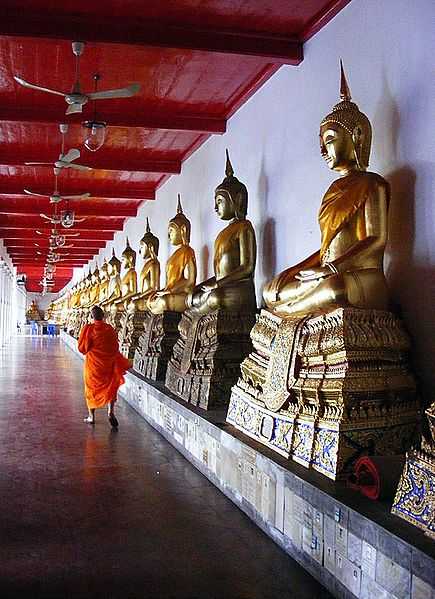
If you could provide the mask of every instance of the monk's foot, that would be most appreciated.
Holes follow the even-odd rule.
[[[109,422],[112,428],[118,428],[119,424],[117,419],[113,413],[109,414]]]
[[[84,418],[84,422],[89,424],[94,425],[95,423],[95,418],[94,418],[90,416],[86,416],[88,417]]]

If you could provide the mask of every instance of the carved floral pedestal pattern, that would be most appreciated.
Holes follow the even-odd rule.
[[[155,315],[149,312],[145,312],[143,323],[143,334],[139,337],[136,350],[134,354],[133,369],[146,378],[157,381],[165,380],[167,366],[179,334],[178,327],[181,318],[181,314],[176,312],[165,312],[160,315]]]
[[[254,350],[241,364],[242,375],[232,390],[227,421],[246,434],[282,454],[333,479],[344,476],[358,457],[365,454],[392,455],[405,453],[414,439],[419,415],[419,406],[416,396],[414,379],[409,371],[406,356],[409,345],[408,337],[399,320],[389,312],[348,308],[339,308],[327,314],[297,320],[283,319],[263,309],[251,334]]]
[[[232,385],[236,382],[240,370],[240,363],[252,349],[250,332],[255,321],[255,314],[226,312],[218,310],[202,316],[190,310],[184,313],[179,326],[180,336],[174,348],[173,354],[168,366],[165,386],[185,401],[207,410],[227,406]]]
[[[435,540],[435,401],[426,412],[429,422],[431,438],[427,439],[423,438],[419,449],[414,448],[407,453],[405,466],[401,477],[393,504],[392,513],[404,519],[423,530],[430,537]]]
[[[123,314],[120,321],[120,329],[118,337],[119,341],[120,351],[125,357],[132,360],[134,356],[139,343],[139,339],[142,334],[147,311],[136,309],[134,305],[130,305],[127,310]]]

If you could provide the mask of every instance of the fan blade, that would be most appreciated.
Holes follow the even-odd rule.
[[[64,196],[60,196],[62,200],[75,200],[86,199],[90,197],[92,195],[89,193],[84,193],[86,194],[76,195]]]
[[[53,164],[54,163],[42,162],[25,162],[25,165],[28,166],[41,165],[48,166],[52,166]]]
[[[62,234],[66,237],[79,237],[80,235],[80,233],[71,233],[69,234],[67,233]]]
[[[15,81],[24,87],[31,89],[38,90],[36,91],[41,91],[64,97],[66,96],[66,94],[62,92],[48,88],[42,87],[28,82],[23,79],[16,76],[14,76]]]
[[[63,162],[68,162],[68,163],[73,161],[80,157],[80,150],[79,150],[75,148],[71,148],[65,155],[60,155],[59,160]]]
[[[76,170],[85,171],[89,171],[94,170],[90,167],[86,166],[72,163],[69,163],[63,166],[66,168],[71,168]]]
[[[88,99],[92,100],[107,99],[116,98],[131,97],[135,95],[139,92],[141,86],[137,83],[133,83],[127,87],[118,89],[94,92],[87,94]]]
[[[68,245],[65,245],[61,248],[63,249],[67,249],[72,248],[75,246],[72,244]]]
[[[53,222],[52,218],[51,218],[46,215],[42,213],[40,213],[40,217],[44,218],[45,219],[51,221],[49,222]]]
[[[78,103],[72,103],[74,104],[70,104],[67,109],[65,114],[67,115],[79,113],[83,113],[82,112],[83,105]]]
[[[35,230],[35,231],[37,234],[45,237],[44,233],[38,230]]]
[[[29,195],[41,197],[48,197],[48,194],[42,194],[29,191],[31,190],[24,189],[24,192]]]
[[[78,223],[82,222],[86,220],[86,218],[81,218],[79,219],[75,218],[74,221],[74,223]]]

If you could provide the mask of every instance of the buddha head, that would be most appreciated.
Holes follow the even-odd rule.
[[[92,284],[95,285],[99,284],[100,282],[100,274],[98,266],[98,264],[96,264],[96,267],[93,273],[92,274]]]
[[[123,252],[121,256],[122,258],[122,264],[125,269],[135,268],[136,256],[136,252],[130,247],[128,238],[127,236],[126,243],[126,247]]]
[[[105,257],[99,273],[100,281],[107,281],[108,279],[108,264],[106,260],[106,258]]]
[[[89,289],[92,283],[92,274],[90,268],[89,271],[84,281],[85,281],[85,288],[88,289]]]
[[[372,132],[370,123],[366,115],[361,112],[356,104],[352,102],[349,88],[341,61],[340,62],[341,75],[340,96],[341,101],[333,107],[333,111],[323,119],[320,126],[320,141],[321,153],[331,169],[344,172],[351,170],[366,170],[368,166],[370,153]]]
[[[151,232],[148,218],[147,216],[146,225],[146,231],[144,235],[140,241],[140,253],[144,259],[157,256],[159,249],[159,239]]]
[[[114,276],[119,275],[121,267],[121,262],[115,255],[114,249],[112,249],[112,256],[108,263],[108,272],[109,276]]]
[[[170,243],[175,246],[178,245],[188,245],[190,241],[191,223],[184,214],[182,208],[180,194],[178,194],[177,213],[169,222],[168,229],[168,235]]]
[[[226,162],[225,177],[221,184],[215,190],[215,211],[222,220],[228,220],[235,219],[242,220],[246,219],[248,200],[248,192],[246,186],[237,179],[234,175],[234,171],[230,161],[228,150],[226,150]]]

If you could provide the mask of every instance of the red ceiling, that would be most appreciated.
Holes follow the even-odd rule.
[[[35,230],[50,234],[50,226],[38,214],[52,214],[53,207],[48,198],[36,198],[23,194],[24,188],[49,195],[54,189],[53,168],[25,166],[25,162],[56,160],[60,149],[59,122],[69,122],[66,148],[78,147],[82,154],[76,162],[95,168],[88,172],[63,171],[59,178],[59,191],[64,194],[92,193],[91,199],[76,201],[69,206],[86,220],[73,226],[81,236],[70,241],[74,245],[57,268],[55,290],[61,289],[72,275],[72,267],[84,264],[123,226],[125,218],[135,215],[141,201],[155,198],[155,191],[171,174],[180,173],[183,161],[211,135],[225,133],[228,118],[282,65],[298,65],[303,57],[303,44],[351,0],[175,0],[148,3],[141,0],[107,0],[103,2],[42,0],[2,0],[2,17],[0,23],[0,236],[19,271],[27,273],[27,290],[38,291],[44,263],[48,244]],[[36,84],[69,92],[74,79],[74,58],[70,49],[72,39],[86,40],[85,51],[81,59],[80,78],[84,91],[93,91],[93,73],[101,73],[100,89],[118,88],[134,82],[141,83],[141,92],[134,98],[98,101],[98,117],[109,122],[107,141],[97,153],[84,149],[80,122],[92,116],[92,106],[85,106],[82,115],[65,116],[66,104],[62,98],[21,87],[13,79],[14,74]]]

